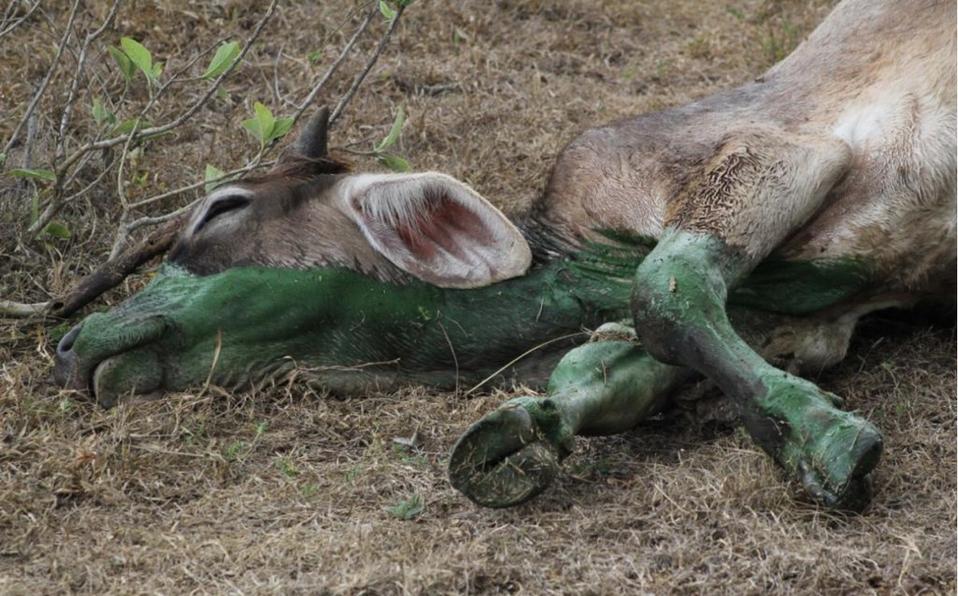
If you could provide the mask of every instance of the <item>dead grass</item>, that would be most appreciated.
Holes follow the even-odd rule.
[[[660,420],[621,437],[583,440],[554,489],[531,504],[505,511],[480,510],[450,488],[445,478],[445,460],[459,432],[506,397],[498,394],[468,398],[422,390],[333,401],[299,384],[239,395],[180,393],[158,403],[126,405],[104,412],[81,395],[60,391],[50,381],[54,328],[13,321],[0,322],[0,592],[7,594],[457,594],[696,594],[830,594],[955,593],[956,495],[955,329],[882,320],[865,326],[845,364],[817,379],[879,425],[887,440],[874,504],[863,516],[843,517],[814,508],[741,433]],[[440,169],[467,180],[500,206],[519,210],[539,191],[558,148],[591,123],[683,102],[752,78],[801,39],[828,10],[825,2],[505,2],[435,1],[414,3],[396,40],[334,133],[333,144],[364,149],[386,134],[399,104],[409,116],[399,151],[418,169]],[[283,113],[282,98],[299,99],[323,67],[304,58],[315,49],[333,53],[347,33],[333,31],[346,12],[340,3],[285,5],[241,75],[229,87],[233,99],[215,104],[181,132],[150,145],[140,165],[155,189],[197,181],[206,162],[223,168],[244,162],[256,149],[237,124],[256,99]],[[109,187],[63,214],[73,239],[20,243],[29,199],[4,176],[0,181],[0,295],[21,301],[46,300],[101,261],[109,248],[117,205]],[[246,33],[265,3],[220,2],[186,15],[183,3],[158,1],[122,13],[117,34],[141,36],[164,61],[184,60],[222,35]],[[49,52],[51,24],[37,19],[0,43],[0,114],[19,114]],[[43,121],[35,149],[40,160],[50,148],[53,121]],[[65,2],[49,1],[44,10],[61,27]],[[136,278],[106,299],[114,302],[143,282]],[[416,434],[420,441],[413,448],[394,441]],[[178,98],[185,102],[195,90],[185,85]],[[10,133],[4,117],[0,137]]]

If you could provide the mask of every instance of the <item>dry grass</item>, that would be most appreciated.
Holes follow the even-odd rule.
[[[956,584],[955,327],[878,321],[865,326],[845,364],[818,380],[882,428],[887,442],[874,505],[862,516],[842,517],[811,506],[740,432],[660,420],[621,437],[583,440],[554,490],[531,504],[505,511],[479,510],[448,486],[444,462],[459,432],[502,400],[502,394],[465,398],[419,390],[333,401],[298,384],[246,394],[178,394],[160,402],[101,410],[81,395],[60,391],[50,381],[54,328],[9,320],[0,322],[0,588],[4,594],[120,593],[355,594],[607,594],[620,593],[789,594],[954,593]],[[690,1],[634,3],[569,1],[464,2],[420,0],[411,7],[395,41],[334,133],[333,145],[364,148],[385,135],[399,104],[409,116],[399,151],[418,169],[440,169],[467,180],[498,204],[519,209],[536,194],[559,147],[587,124],[685,101],[754,77],[808,32],[828,12],[824,2]],[[304,59],[314,49],[334,53],[347,33],[333,32],[346,10],[331,3],[285,5],[239,77],[228,86],[233,99],[216,103],[177,135],[152,143],[139,166],[152,183],[140,193],[197,181],[206,162],[224,168],[244,162],[257,149],[237,125],[257,99],[284,113],[282,98],[298,100],[324,66]],[[48,299],[95,266],[108,252],[117,207],[109,185],[62,215],[74,235],[69,241],[19,242],[29,199],[5,176],[0,179],[0,296],[26,301]],[[265,3],[219,2],[185,16],[182,3],[158,0],[121,13],[116,34],[141,36],[164,61],[184,60],[222,35],[246,33]],[[39,19],[0,41],[0,114],[19,114],[49,54],[51,24]],[[53,121],[42,121],[34,150],[41,161],[50,149]],[[61,27],[66,7],[50,0],[44,10]],[[114,302],[143,282],[136,278],[106,299]],[[421,440],[415,448],[394,442],[414,434]],[[184,85],[178,97],[186,102],[196,90]],[[0,139],[10,133],[6,115],[0,125]]]

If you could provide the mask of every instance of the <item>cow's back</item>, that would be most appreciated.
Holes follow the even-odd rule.
[[[839,137],[850,147],[853,157],[850,171],[833,189],[816,215],[787,238],[780,252],[789,258],[805,260],[867,259],[887,292],[939,291],[933,283],[955,267],[956,79],[955,4],[923,1],[879,2],[855,0],[843,3],[791,56],[751,83],[675,109],[642,115],[591,129],[572,142],[559,157],[537,215],[568,235],[589,237],[595,229],[625,229],[646,237],[660,236],[669,204],[682,194],[684,181],[737,131],[771,126],[788,134]]]

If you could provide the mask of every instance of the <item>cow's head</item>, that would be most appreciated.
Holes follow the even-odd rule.
[[[109,312],[93,314],[71,330],[57,345],[56,378],[66,386],[94,391],[100,402],[110,406],[123,393],[147,394],[195,385],[209,379],[223,384],[260,379],[295,359],[337,370],[375,355],[376,335],[396,332],[394,327],[416,323],[417,313],[446,288],[477,288],[525,273],[531,261],[530,248],[517,228],[500,212],[469,187],[443,174],[359,174],[328,156],[326,134],[328,115],[323,109],[311,119],[293,146],[266,175],[218,186],[198,204],[173,247],[168,261],[145,290]]]

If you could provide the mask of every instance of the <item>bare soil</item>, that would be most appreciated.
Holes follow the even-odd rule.
[[[67,325],[0,318],[0,594],[946,594],[956,590],[956,337],[954,324],[882,315],[865,322],[845,363],[815,379],[883,429],[886,453],[875,475],[877,498],[864,515],[844,516],[812,506],[742,431],[665,416],[619,437],[582,439],[553,489],[532,503],[510,510],[480,510],[448,485],[444,469],[451,446],[465,427],[515,392],[465,396],[421,389],[332,400],[299,382],[248,392],[194,391],[104,411],[82,394],[60,390],[51,381],[53,347]],[[818,0],[485,1],[419,0],[408,9],[389,47],[333,132],[333,149],[367,151],[386,134],[400,105],[408,116],[397,152],[418,169],[438,169],[459,177],[508,210],[521,210],[540,190],[557,151],[587,125],[688,101],[748,80],[785,55],[826,15],[831,4]],[[217,99],[173,135],[152,141],[128,172],[141,180],[126,189],[131,200],[201,180],[205,163],[225,169],[243,164],[259,147],[239,125],[259,100],[280,116],[291,111],[345,43],[357,21],[351,2],[283,3],[238,74],[226,83],[229,99]],[[32,188],[0,175],[0,298],[29,302],[57,296],[107,257],[117,223],[116,180],[108,180],[60,214],[72,238],[26,239]],[[245,38],[268,4],[263,1],[198,3],[160,0],[125,4],[105,44],[130,35],[144,42],[170,73],[227,35]],[[0,141],[5,143],[49,64],[70,10],[67,2],[50,0],[24,25],[0,39]],[[61,103],[71,81],[60,77],[43,100],[32,147],[34,168],[50,165]],[[77,124],[68,131],[79,142],[89,134],[92,96],[118,97],[123,89],[101,44],[96,53],[102,73],[85,81]],[[158,123],[202,92],[202,85],[183,83],[150,116]],[[322,102],[335,102],[361,64],[361,56],[350,60]],[[135,276],[90,308],[113,305],[147,281],[148,274]],[[166,212],[195,198],[193,193],[153,205],[137,215]],[[106,3],[87,3],[80,24],[103,17]],[[367,156],[351,154],[359,168],[378,168]],[[22,147],[7,157],[19,167]]]

